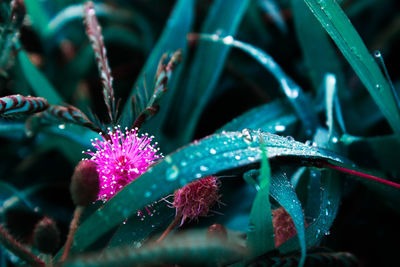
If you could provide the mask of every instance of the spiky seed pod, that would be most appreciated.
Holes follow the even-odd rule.
[[[208,229],[207,234],[207,238],[212,239],[217,239],[223,241],[227,241],[228,235],[226,227],[220,224],[212,224]]]
[[[272,210],[273,224],[274,231],[275,237],[275,246],[278,247],[284,243],[286,241],[292,237],[296,235],[297,232],[294,224],[292,219],[289,214],[283,207],[280,207],[277,209]]]
[[[51,254],[59,247],[60,243],[60,233],[55,221],[48,217],[45,217],[39,221],[35,226],[33,235],[34,239],[34,244],[40,252],[47,254]]]
[[[97,198],[99,191],[99,179],[95,164],[88,160],[81,160],[78,164],[74,171],[71,181],[70,188],[71,195],[73,201],[76,206],[86,206],[95,201]]]
[[[174,196],[174,200],[173,205],[176,209],[176,216],[182,216],[181,226],[187,218],[191,220],[197,219],[200,216],[207,216],[212,206],[217,203],[220,197],[218,191],[220,183],[217,177],[213,176],[208,176],[188,184],[182,188],[175,191]]]

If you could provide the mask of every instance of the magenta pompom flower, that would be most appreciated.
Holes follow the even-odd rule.
[[[149,166],[162,157],[162,155],[157,153],[159,149],[155,148],[156,144],[151,146],[151,142],[154,137],[150,137],[146,134],[139,136],[137,132],[137,128],[131,130],[125,129],[125,133],[122,132],[120,126],[108,131],[108,138],[101,136],[101,140],[98,139],[92,140],[92,145],[98,150],[95,152],[89,151],[85,153],[93,157],[89,160],[97,165],[97,171],[99,175],[100,185],[100,190],[98,195],[98,199],[107,200],[112,197],[126,185],[135,179],[147,170]]]

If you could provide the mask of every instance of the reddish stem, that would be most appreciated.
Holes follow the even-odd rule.
[[[70,224],[70,227],[68,235],[66,242],[64,246],[64,250],[62,255],[60,259],[59,258],[59,262],[64,262],[68,257],[70,249],[72,245],[74,239],[74,235],[78,227],[80,218],[84,210],[84,207],[82,206],[77,206],[75,209],[73,218]]]
[[[342,167],[336,166],[332,164],[326,162],[322,162],[322,165],[326,167],[340,171],[346,173],[357,176],[369,179],[379,183],[394,187],[400,189],[400,184],[390,181],[368,174],[360,172]]]
[[[163,233],[156,241],[155,243],[158,244],[162,242],[173,229],[178,226],[181,220],[181,216],[176,216],[175,218],[168,227]]]

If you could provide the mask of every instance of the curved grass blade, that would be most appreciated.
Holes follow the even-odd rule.
[[[220,43],[240,49],[247,53],[255,59],[274,76],[281,86],[282,91],[286,96],[305,128],[307,135],[311,135],[318,125],[318,121],[314,112],[309,105],[310,101],[299,86],[287,75],[273,59],[272,57],[260,49],[246,43],[238,41],[229,36],[222,38],[216,35],[200,34],[199,37],[202,40],[206,40],[211,42]]]
[[[251,252],[253,257],[261,255],[275,248],[274,231],[272,221],[271,205],[269,200],[270,188],[270,181],[271,173],[267,154],[263,140],[261,138],[261,167],[259,179],[259,189],[256,194],[256,196],[251,209],[247,234],[247,241],[246,239],[247,246]]]
[[[75,237],[75,245],[71,251],[83,251],[100,237],[118,225],[127,218],[133,215],[140,209],[162,198],[177,189],[196,179],[209,175],[259,162],[261,157],[259,142],[260,135],[265,141],[269,159],[278,156],[296,158],[304,162],[311,162],[317,160],[324,160],[337,164],[347,161],[333,153],[303,144],[286,138],[271,134],[245,130],[241,132],[230,132],[211,136],[190,145],[168,156],[141,176],[123,189],[113,198],[108,201],[104,206],[85,221],[78,230]],[[91,230],[95,228],[95,233]]]
[[[48,15],[45,10],[42,3],[36,0],[24,0],[27,10],[27,12],[32,22],[32,24],[34,28],[41,36],[44,34],[44,30],[47,26],[50,20]]]
[[[228,46],[211,44],[207,42],[200,41],[189,73],[185,87],[190,89],[185,91],[184,101],[182,101],[181,114],[183,114],[182,123],[179,127],[183,134],[183,142],[186,143],[191,140],[197,125],[199,119],[211,96],[221,74],[230,49]],[[200,32],[211,34],[218,32],[224,35],[235,36],[241,21],[249,4],[250,0],[231,0],[228,6],[225,0],[218,0],[213,2],[203,26]],[[222,12],[225,15],[221,16]]]
[[[392,91],[387,81],[357,32],[349,20],[336,1],[330,0],[316,1],[318,0],[304,0],[312,12],[331,37],[352,67],[369,92],[376,103],[388,121],[395,133],[400,133],[400,113]]]
[[[8,95],[10,96],[0,97],[0,117],[8,116],[7,117],[19,115],[24,114],[31,114],[39,112],[46,110],[49,106],[47,100],[41,97],[35,97],[27,96],[27,97],[20,95]]]
[[[107,250],[103,255],[93,254],[78,256],[62,265],[66,267],[88,266],[92,267],[109,266],[146,266],[169,265],[179,265],[190,266],[194,265],[207,266],[220,266],[240,260],[246,255],[246,249],[236,244],[229,243],[215,238],[209,239],[204,231],[188,231],[186,232],[169,238],[163,243],[138,249],[133,249],[130,247],[123,247]]]
[[[306,4],[301,0],[291,0],[291,4],[293,12],[294,25],[296,30],[297,38],[298,39],[303,53],[303,57],[307,66],[309,76],[313,84],[314,90],[318,90],[323,82],[325,75],[327,72],[335,74],[338,78],[338,88],[345,89],[343,75],[340,62],[333,45],[331,43],[328,36],[316,18],[312,14]]]
[[[129,24],[134,24],[135,27],[139,29],[143,49],[148,49],[153,43],[152,29],[145,17],[143,17],[140,13],[133,10],[131,6],[129,9],[118,9],[104,3],[94,3],[95,12],[97,17],[103,17],[120,23]],[[68,24],[76,20],[81,21],[84,16],[84,4],[76,4],[74,5],[69,5],[58,13],[46,24],[42,34],[45,39],[51,38],[63,29]],[[136,18],[133,21],[132,18]]]
[[[142,96],[146,95],[143,86],[144,83],[152,86],[149,91],[153,91],[154,78],[157,70],[158,63],[163,54],[167,52],[175,51],[179,49],[185,50],[187,42],[186,35],[192,28],[194,8],[194,0],[179,0],[175,5],[167,24],[162,34],[147,60],[132,89],[128,99],[131,99],[136,96]],[[134,109],[132,106],[130,101],[127,101],[122,112],[122,125],[129,126],[133,123],[130,119]],[[145,107],[148,99],[139,98],[139,103],[140,107]],[[168,111],[168,106],[164,108]]]
[[[304,222],[305,222],[303,211],[299,200],[296,194],[292,185],[287,178],[283,174],[279,173],[279,174],[273,176],[271,180],[271,186],[270,193],[273,198],[289,213],[292,219],[297,231],[297,237],[301,252],[301,256],[299,266],[303,266],[305,261],[306,255],[306,247],[305,226]]]
[[[285,131],[289,128],[294,125],[298,122],[297,116],[293,114],[293,112],[288,105],[287,101],[278,99],[278,100],[268,103],[259,107],[254,108],[237,117],[216,131],[217,134],[223,131],[240,131],[247,128],[256,130],[259,129],[266,132],[273,133],[280,133]]]

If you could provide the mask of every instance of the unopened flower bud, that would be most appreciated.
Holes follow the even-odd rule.
[[[60,233],[58,228],[56,225],[55,221],[48,217],[44,217],[35,225],[34,232],[33,237],[34,235],[34,244],[40,252],[44,253],[49,254],[53,253],[59,246],[60,242]]]
[[[77,206],[86,206],[93,202],[98,198],[99,188],[99,182],[98,173],[96,169],[96,165],[88,160],[81,160],[78,164],[74,171],[71,181],[70,190],[73,202]]]

